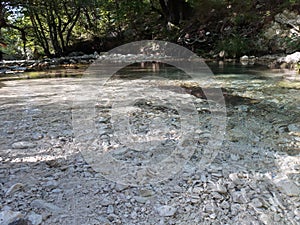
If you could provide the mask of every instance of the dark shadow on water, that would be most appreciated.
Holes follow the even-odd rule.
[[[183,71],[171,65],[166,64],[158,62],[143,62],[141,63],[135,63],[128,66],[118,71],[112,78],[113,79],[120,79],[131,80],[140,79],[146,76],[154,76],[166,79],[175,80],[184,80],[192,78]]]
[[[259,75],[263,72],[261,71],[266,71],[270,69],[267,66],[254,64],[255,65],[249,65],[251,64],[245,65],[243,65],[239,63],[228,63],[222,64],[214,62],[209,62],[211,63],[207,63],[207,64],[215,75],[224,74],[244,74]]]

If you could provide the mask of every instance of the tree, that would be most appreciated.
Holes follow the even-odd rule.
[[[2,41],[3,42],[2,31],[3,28],[7,28],[16,30],[20,32],[21,39],[23,42],[23,50],[26,55],[26,41],[27,43],[26,35],[26,31],[27,27],[20,27],[12,23],[16,21],[12,17],[10,22],[8,18],[14,13],[21,13],[21,6],[19,1],[11,0],[13,1],[1,1],[0,4],[0,41]],[[0,60],[2,60],[2,51],[0,51]],[[4,42],[3,44],[2,42],[2,46],[6,45]]]
[[[175,25],[178,25],[181,20],[184,20],[191,16],[192,7],[184,0],[159,0],[160,5],[163,13],[166,19],[166,21],[171,23]]]
[[[29,16],[32,24],[35,36],[38,42],[42,47],[44,51],[47,56],[52,56],[51,49],[53,48],[55,56],[62,56],[66,54],[69,45],[72,37],[72,32],[79,18],[81,10],[81,6],[78,1],[62,0],[55,0],[47,1],[35,0],[31,0],[30,4],[26,5],[26,16]]]

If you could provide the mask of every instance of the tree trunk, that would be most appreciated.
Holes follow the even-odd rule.
[[[166,22],[170,22],[175,25],[178,25],[182,19],[183,20],[186,19],[191,16],[191,6],[183,0],[159,0],[161,8],[166,19]]]

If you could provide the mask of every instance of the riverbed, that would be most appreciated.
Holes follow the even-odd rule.
[[[104,82],[85,74],[86,68],[30,74],[25,72],[20,79],[13,78],[0,81],[0,189],[0,218],[22,218],[37,224],[300,224],[300,82],[281,71],[272,71],[264,66],[232,64],[226,65],[213,63],[208,64],[214,76],[200,83],[190,82],[186,73],[171,66],[152,62],[128,66]],[[206,94],[213,89],[213,95]]]

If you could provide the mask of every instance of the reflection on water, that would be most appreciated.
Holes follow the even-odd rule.
[[[190,76],[188,75],[183,71],[171,65],[166,64],[158,62],[143,62],[139,63],[135,63],[128,66],[120,70],[114,75],[113,79],[128,79],[130,80],[139,79],[146,76],[154,77],[156,76],[162,78],[173,80],[181,80],[190,79]]]
[[[234,73],[241,74],[260,74],[264,71],[269,71],[268,67],[263,65],[253,65],[247,64],[249,65],[243,65],[239,63],[230,63],[222,64],[215,62],[211,62],[207,64],[210,67],[214,74],[236,74]]]
[[[74,68],[69,68],[61,67],[47,70],[43,71],[34,71],[21,73],[11,74],[1,74],[0,77],[0,81],[18,80],[25,79],[33,79],[54,78],[60,78],[77,77],[81,77],[88,66],[86,65],[80,65],[76,66],[72,67]]]
[[[270,70],[267,66],[261,65],[244,65],[237,63],[230,63],[225,64],[213,63],[208,63],[208,65],[214,74],[218,76],[218,78],[226,79],[241,80],[249,80],[256,79],[267,80],[271,79],[274,80],[274,79],[278,81],[278,80],[282,79],[282,73],[275,71]]]
[[[215,76],[215,83],[210,84],[212,88],[214,86],[239,90],[244,90],[256,88],[263,89],[262,91],[264,92],[271,87],[275,87],[277,92],[284,88],[291,88],[300,89],[300,82],[283,80],[284,74],[280,72],[271,70],[265,66],[259,65],[244,65],[236,63],[230,63],[220,64],[215,62],[211,62],[207,64]],[[170,80],[183,80],[181,81],[189,80],[191,77],[181,70],[171,65],[158,62],[142,62],[138,63],[134,63],[120,70],[111,78],[112,80],[116,79],[133,80],[145,77],[153,78],[158,77]],[[0,76],[0,89],[4,84],[2,82],[11,80],[51,78],[82,78],[89,65],[79,65],[72,68],[58,68],[45,71],[33,72],[26,72],[22,74],[8,74]],[[204,86],[204,83],[199,84]]]

